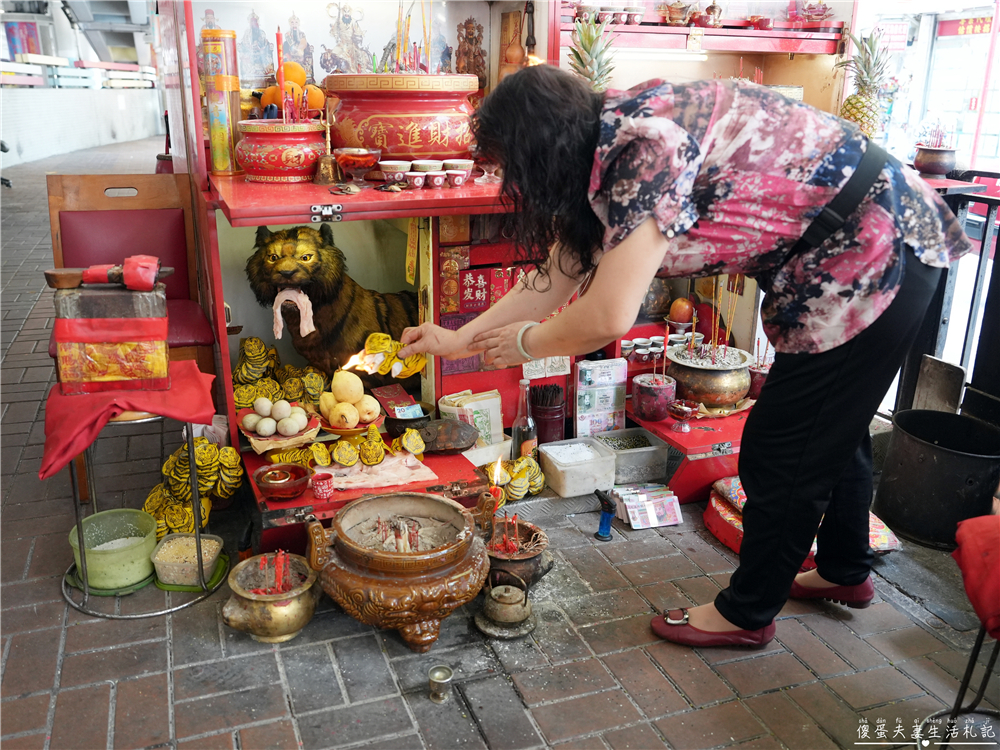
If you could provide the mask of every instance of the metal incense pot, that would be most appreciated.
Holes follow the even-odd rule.
[[[489,576],[493,584],[487,593],[483,610],[475,615],[474,620],[477,628],[487,636],[499,639],[514,639],[529,635],[535,628],[537,623],[528,596],[528,585],[519,577],[506,571],[491,571]],[[499,582],[505,578],[517,583],[503,584]]]

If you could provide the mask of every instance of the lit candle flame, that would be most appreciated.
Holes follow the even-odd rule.
[[[498,459],[495,464],[492,481],[495,486],[499,486],[500,471],[502,467],[501,461],[502,460]]]
[[[361,358],[359,354],[355,354],[350,357],[350,359],[340,368],[345,370],[354,368],[358,367],[361,363]]]
[[[544,64],[545,60],[533,54],[527,55],[526,66],[534,66]]]

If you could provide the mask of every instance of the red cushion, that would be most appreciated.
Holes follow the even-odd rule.
[[[184,299],[167,299],[168,318],[168,346],[172,348],[188,346],[213,346],[216,340],[210,324],[204,312],[196,301]]]
[[[958,547],[952,554],[961,571],[967,595],[977,615],[989,634],[996,639],[1000,639],[1000,516],[991,515],[975,517],[959,522],[956,537]]]
[[[214,346],[215,340],[211,326],[201,307],[196,302],[189,300],[167,300],[168,318],[168,348],[195,346]],[[48,350],[50,357],[55,358],[57,353],[54,335],[50,335]]]
[[[59,215],[60,231],[64,268],[86,267],[98,264],[119,264],[128,256],[139,254],[153,255],[161,259],[161,265],[175,268],[173,275],[164,279],[167,299],[189,299],[187,251],[183,209],[162,209],[90,211],[62,211]]]

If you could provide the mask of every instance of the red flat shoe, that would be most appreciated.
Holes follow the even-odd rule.
[[[789,597],[793,599],[818,599],[827,600],[842,604],[852,608],[861,609],[869,607],[874,597],[874,585],[870,576],[863,583],[851,586],[838,586],[823,588],[810,588],[793,581],[790,592]]]
[[[679,644],[697,647],[724,646],[744,646],[756,648],[763,647],[772,640],[775,634],[775,626],[773,622],[758,630],[739,630],[723,632],[713,632],[701,630],[689,624],[687,609],[679,609],[666,612],[653,618],[651,625],[653,632],[662,639]]]

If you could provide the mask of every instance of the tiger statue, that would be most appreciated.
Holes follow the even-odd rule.
[[[266,226],[258,227],[254,252],[247,261],[246,273],[251,288],[261,306],[272,307],[280,291],[299,288],[311,301],[315,331],[303,336],[300,332],[300,310],[294,303],[284,302],[281,306],[281,315],[291,335],[294,348],[312,365],[330,375],[339,368],[353,355],[363,350],[368,336],[374,332],[386,333],[398,341],[405,328],[418,325],[418,304],[415,292],[381,293],[363,288],[348,275],[344,253],[335,245],[331,226],[322,224],[319,231],[305,225],[271,233]],[[397,381],[388,377],[358,372],[369,388]]]

